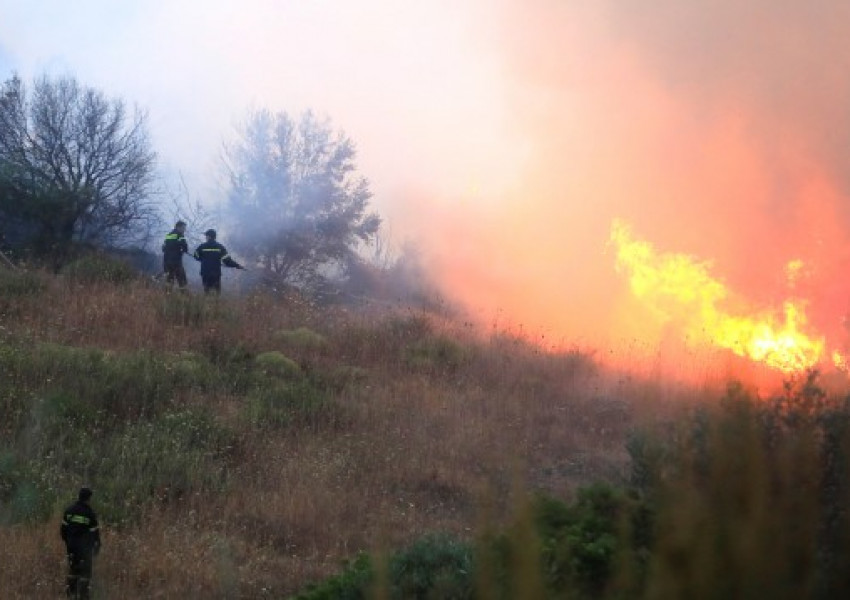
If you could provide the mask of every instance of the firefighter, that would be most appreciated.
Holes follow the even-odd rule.
[[[222,264],[230,268],[243,269],[245,268],[232,259],[224,246],[216,241],[216,230],[210,229],[205,232],[207,241],[199,245],[192,256],[202,264],[200,272],[205,293],[220,293],[221,269]]]
[[[84,600],[89,599],[89,590],[92,573],[93,559],[99,552],[101,546],[98,521],[94,512],[89,504],[92,493],[91,489],[84,487],[79,490],[77,502],[66,508],[63,514],[60,530],[61,539],[65,542],[69,564],[69,573],[66,580],[66,593],[69,598]]]
[[[166,277],[166,282],[172,287],[175,280],[182,291],[187,287],[187,278],[185,270],[182,263],[183,254],[189,252],[188,245],[185,237],[186,223],[182,221],[178,221],[175,225],[173,230],[166,235],[162,246],[163,258],[163,266]]]

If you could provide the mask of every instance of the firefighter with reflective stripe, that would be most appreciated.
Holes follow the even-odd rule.
[[[216,230],[210,229],[205,232],[207,241],[199,245],[192,256],[202,264],[200,272],[205,293],[211,292],[220,293],[221,269],[222,264],[230,268],[243,269],[241,265],[232,259],[224,246],[216,241]]]
[[[171,287],[176,279],[179,288],[184,289],[187,285],[187,278],[185,270],[182,263],[183,254],[188,254],[189,250],[185,235],[186,223],[182,221],[178,221],[175,225],[173,230],[166,235],[162,246],[163,258],[163,266],[167,282]]]
[[[65,542],[69,564],[69,571],[66,581],[66,593],[69,598],[84,600],[89,598],[89,591],[92,574],[93,559],[99,552],[101,546],[99,528],[97,518],[89,503],[92,493],[91,489],[84,487],[79,490],[77,502],[65,509],[60,527],[61,538]]]

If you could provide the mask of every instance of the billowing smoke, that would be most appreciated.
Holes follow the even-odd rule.
[[[849,6],[840,2],[680,2],[665,0],[649,4],[633,1],[570,3],[553,1],[503,4],[499,22],[490,30],[492,51],[500,54],[512,122],[525,146],[522,173],[504,195],[438,212],[428,225],[447,287],[458,291],[472,305],[509,315],[514,323],[556,338],[599,345],[661,342],[670,332],[630,297],[624,279],[617,275],[607,243],[615,217],[632,224],[636,232],[662,250],[686,253],[709,263],[712,273],[754,306],[779,308],[790,295],[806,300],[812,328],[840,347],[844,337],[842,318],[850,309],[850,259],[847,230],[850,219],[850,85]],[[793,284],[787,278],[787,263],[802,260]]]

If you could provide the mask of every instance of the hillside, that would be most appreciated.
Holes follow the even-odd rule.
[[[773,396],[762,397],[733,382],[726,389],[696,388],[615,374],[586,352],[548,352],[499,330],[479,332],[467,324],[402,306],[317,306],[296,295],[197,296],[171,293],[123,268],[85,260],[57,275],[0,270],[0,555],[5,598],[61,598],[65,566],[58,530],[59,513],[81,485],[91,485],[103,526],[104,549],[96,564],[95,589],[98,598],[505,598],[842,597],[850,587],[850,516],[850,403],[839,393],[825,391],[818,372],[801,374]]]
[[[315,307],[298,298],[263,296],[210,298],[169,295],[148,282],[121,278],[0,273],[0,413],[2,417],[0,545],[7,589],[20,597],[57,593],[64,574],[63,549],[57,534],[58,512],[84,482],[96,489],[93,502],[107,526],[96,578],[107,595],[215,597],[280,597],[339,570],[341,562],[361,551],[397,547],[427,532],[442,531],[469,537],[481,523],[484,505],[496,521],[509,516],[514,492],[527,485],[567,498],[580,484],[623,477],[625,436],[633,421],[633,407],[623,394],[632,383],[606,381],[590,357],[577,352],[549,355],[498,331],[485,336],[403,307],[378,311]]]

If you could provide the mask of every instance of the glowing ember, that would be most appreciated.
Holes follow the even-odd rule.
[[[799,371],[812,367],[819,361],[824,349],[824,339],[807,336],[802,330],[806,324],[805,311],[800,303],[788,300],[783,303],[783,310],[763,310],[748,314],[734,314],[730,307],[734,300],[724,284],[709,273],[711,265],[684,254],[658,253],[651,244],[634,238],[628,225],[617,220],[612,225],[611,241],[617,249],[617,268],[629,274],[631,291],[662,319],[680,324],[683,335],[692,341],[702,341],[730,350],[740,356],[746,357],[787,373]],[[799,261],[791,261],[788,268],[790,279],[799,271],[803,264]]]

